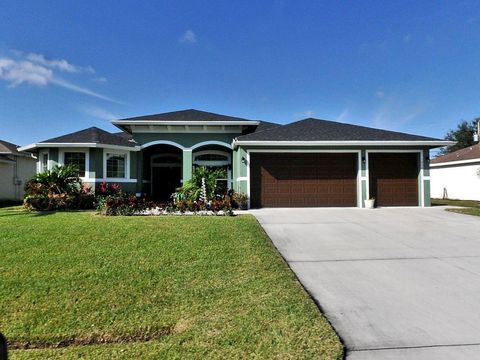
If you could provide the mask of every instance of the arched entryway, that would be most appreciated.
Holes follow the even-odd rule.
[[[148,196],[155,200],[164,201],[170,200],[171,194],[175,192],[177,188],[181,186],[182,180],[182,158],[183,154],[182,150],[174,146],[162,144],[149,147],[144,150],[144,174],[145,184],[144,189]]]

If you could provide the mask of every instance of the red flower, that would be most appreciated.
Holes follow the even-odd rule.
[[[98,191],[100,192],[98,193],[105,194],[107,191],[108,187],[106,182],[101,182],[103,183],[100,183]]]
[[[121,188],[119,184],[117,184],[115,183],[111,185],[111,190],[114,194],[115,193],[121,190],[119,189]]]

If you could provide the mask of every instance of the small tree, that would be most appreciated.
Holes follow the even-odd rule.
[[[441,155],[449,153],[471,146],[475,144],[473,136],[477,131],[477,122],[480,118],[478,118],[471,121],[472,122],[462,121],[460,122],[455,130],[450,130],[445,136],[446,140],[454,141],[458,142],[456,144],[448,146],[440,151]]]

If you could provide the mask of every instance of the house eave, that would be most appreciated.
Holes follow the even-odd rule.
[[[252,121],[248,120],[242,121],[234,121],[236,120],[228,121],[181,121],[147,120],[137,120],[133,121],[121,120],[115,120],[111,122],[114,125],[191,125],[195,125],[199,126],[204,125],[213,125],[232,126],[245,125],[250,126],[254,125],[258,125],[261,123],[258,121]]]
[[[414,141],[250,141],[234,140],[233,145],[236,146],[263,146],[267,147],[284,146],[288,147],[291,146],[299,146],[303,147],[314,146],[386,146],[390,147],[397,146],[424,146],[433,147],[441,147],[456,144],[452,141],[434,140],[430,141],[426,140]]]
[[[113,145],[97,143],[47,143],[44,142],[40,143],[35,143],[31,144],[18,148],[19,151],[26,151],[35,149],[40,148],[104,148],[117,150],[134,151],[140,151],[140,146],[129,147],[127,146]]]
[[[432,162],[430,163],[430,167],[443,167],[447,166],[464,165],[479,163],[480,163],[480,158],[476,158],[474,159],[458,160],[452,161],[438,162],[434,163]]]

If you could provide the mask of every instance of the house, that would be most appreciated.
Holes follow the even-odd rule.
[[[32,153],[19,151],[18,146],[6,141],[0,140],[0,201],[7,200],[21,200],[23,197],[23,189],[26,181],[35,174],[35,169],[36,159]]]
[[[431,187],[432,198],[441,198],[467,200],[480,200],[480,143],[433,159],[430,165]]]
[[[84,182],[95,184],[103,181],[121,183],[123,190],[165,201],[181,183],[191,178],[194,167],[200,165],[224,169],[226,176],[221,181],[231,189],[249,194],[251,207],[292,207],[335,206],[364,207],[364,200],[374,196],[379,206],[430,206],[429,149],[451,144],[444,140],[310,118],[284,125],[217,114],[192,109],[116,120],[111,122],[123,132],[113,134],[97,128],[91,128],[29,145],[21,149],[37,152],[39,161],[38,170],[45,170],[57,164],[73,163],[78,165]]]

